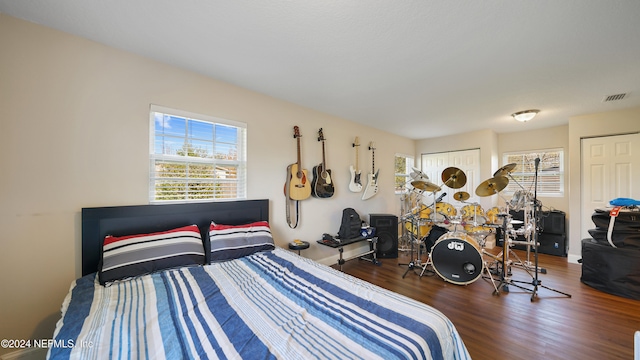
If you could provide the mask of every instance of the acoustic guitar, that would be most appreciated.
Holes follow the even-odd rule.
[[[377,181],[379,173],[379,168],[376,172],[375,167],[375,146],[374,142],[370,142],[369,148],[372,152],[372,172],[368,174],[368,182],[364,191],[362,198],[362,200],[366,200],[372,197],[377,194],[378,190],[378,186]]]
[[[313,167],[312,194],[314,197],[321,198],[328,198],[333,196],[335,189],[331,177],[331,170],[327,169],[325,155],[325,140],[322,127],[318,132],[318,139],[322,144],[322,163]]]
[[[301,134],[298,126],[294,126],[294,137],[297,141],[297,162],[289,165],[287,168],[287,181],[285,185],[285,194],[288,190],[288,197],[293,200],[304,200],[311,196],[311,186],[308,180],[308,171],[302,168],[300,152],[300,142]]]
[[[360,145],[358,137],[355,137],[354,143],[351,143],[355,150],[355,167],[352,165],[350,165],[350,174],[351,174],[349,186],[349,190],[356,193],[361,192],[363,188],[361,180],[361,171],[358,166],[359,149]]]

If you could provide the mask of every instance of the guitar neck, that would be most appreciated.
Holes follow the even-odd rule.
[[[297,139],[297,166],[298,170],[296,176],[300,179],[304,178],[303,177],[303,174],[301,162],[300,140],[300,136],[298,136]]]
[[[323,171],[326,171],[326,167],[325,152],[325,143],[323,139],[322,141],[322,163]]]
[[[372,142],[371,141],[369,148],[372,152],[372,174],[376,173],[375,172],[375,149],[374,145],[376,145]]]

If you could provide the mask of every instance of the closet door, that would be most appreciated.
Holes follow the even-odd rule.
[[[453,199],[453,194],[460,191],[466,191],[471,197],[465,202],[469,203],[480,202],[479,198],[475,193],[475,189],[481,182],[479,177],[480,171],[480,149],[472,149],[450,152],[423,154],[421,155],[422,171],[429,177],[431,182],[441,187],[441,191],[435,194],[436,197],[446,192],[447,195],[443,198],[443,201],[451,204],[459,210],[466,204],[459,202]],[[461,170],[465,173],[467,180],[464,187],[457,189],[452,189],[445,185],[442,176],[443,171],[449,167],[455,167]],[[434,196],[425,194],[423,202],[427,205],[432,203]]]
[[[640,133],[634,134],[600,137],[582,139],[582,177],[581,196],[582,200],[581,223],[581,239],[589,238],[588,230],[595,228],[591,216],[596,208],[605,208],[609,206],[609,201],[618,197],[640,199]]]

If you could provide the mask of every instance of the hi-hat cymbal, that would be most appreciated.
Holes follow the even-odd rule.
[[[412,171],[410,173],[411,178],[415,180],[425,181],[429,181],[429,177],[421,171],[418,169],[414,167],[412,167]]]
[[[442,176],[442,180],[445,185],[453,189],[457,189],[463,187],[466,183],[466,176],[462,170],[458,168],[454,167],[448,167],[443,171]]]
[[[456,192],[453,196],[454,199],[458,201],[465,201],[469,199],[470,198],[470,194],[469,193],[464,191],[459,191],[461,192]]]
[[[414,188],[416,188],[420,190],[431,192],[436,192],[441,190],[441,188],[437,185],[427,181],[415,180],[417,181],[412,181],[411,184]]]
[[[501,176],[506,176],[512,172],[515,168],[518,165],[515,163],[511,163],[506,165],[505,165],[496,171],[493,175],[494,177]]]
[[[493,195],[503,190],[507,186],[509,181],[507,177],[503,176],[496,176],[485,181],[479,185],[476,189],[476,194],[481,197]]]

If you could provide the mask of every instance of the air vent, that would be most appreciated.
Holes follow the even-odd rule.
[[[623,93],[619,94],[611,95],[605,97],[602,101],[603,102],[607,102],[620,100],[624,99],[627,95],[627,93]]]

